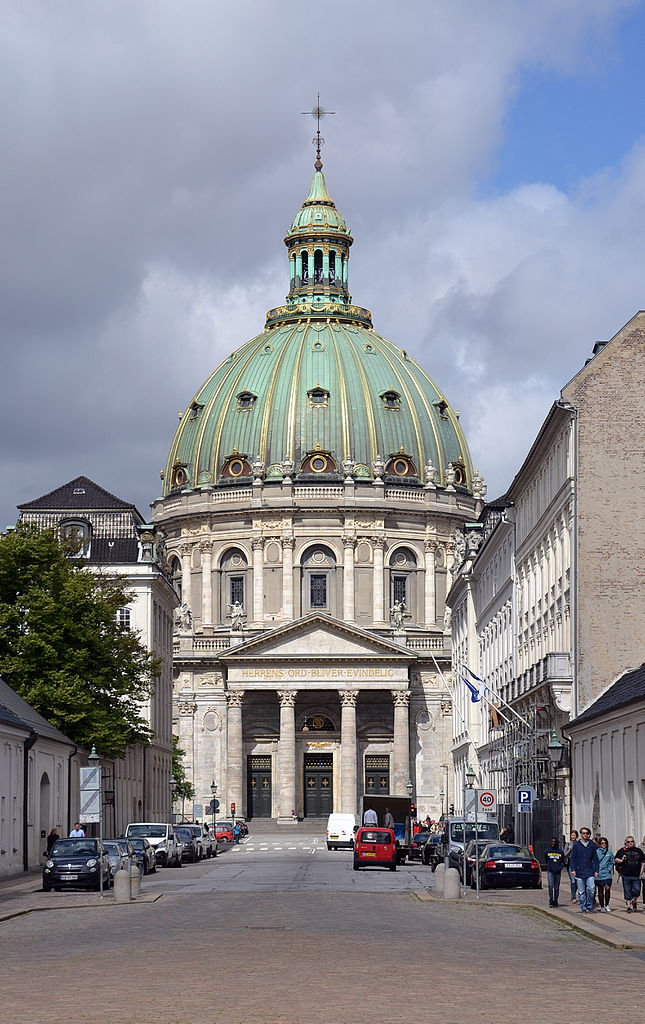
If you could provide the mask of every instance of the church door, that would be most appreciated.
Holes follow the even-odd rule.
[[[305,753],[304,774],[305,804],[305,816],[315,818],[326,818],[332,812],[333,804],[333,765],[332,754],[313,755]]]
[[[264,756],[250,755],[247,762],[247,814],[250,819],[259,817],[270,818],[272,807],[272,781],[271,756]]]

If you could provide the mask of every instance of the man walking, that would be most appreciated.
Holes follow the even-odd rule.
[[[545,851],[543,859],[546,865],[547,873],[549,896],[549,907],[558,907],[559,892],[560,886],[561,874],[564,863],[564,853],[556,837],[553,837],[550,845]]]
[[[627,836],[623,847],[615,853],[614,862],[620,872],[622,881],[627,913],[637,912],[638,908],[637,902],[641,887],[641,881],[645,873],[645,854],[635,843],[634,836]]]
[[[81,827],[79,822],[76,822],[73,829],[70,831],[69,836],[72,838],[80,838],[85,837],[85,831]]]
[[[367,826],[372,825],[378,825],[378,817],[375,810],[372,808],[367,808],[364,813],[363,818],[363,825]]]
[[[576,886],[580,901],[581,912],[594,913],[593,904],[595,885],[595,880],[599,872],[599,865],[597,848],[591,840],[591,832],[589,828],[581,828],[580,833],[580,839],[573,844],[570,856],[570,867],[571,875],[576,881]]]

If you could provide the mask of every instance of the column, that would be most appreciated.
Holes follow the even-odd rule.
[[[344,620],[347,622],[354,622],[355,618],[355,597],[354,574],[354,554],[355,538],[351,536],[343,535],[344,553],[344,571],[343,590],[344,598],[343,602],[344,612]]]
[[[391,691],[394,702],[393,762],[393,795],[400,796],[408,795],[406,787],[410,777],[409,750],[409,701],[410,695],[409,691]]]
[[[356,814],[357,794],[357,750],[356,727],[356,702],[359,691],[338,691],[341,704],[341,777],[340,812]]]
[[[314,255],[313,251],[308,251],[308,282],[309,286],[312,286],[314,282]]]
[[[229,806],[232,801],[236,806],[236,816],[244,814],[246,810],[243,801],[243,753],[242,730],[242,710],[244,691],[228,691],[226,694],[228,706],[227,753],[227,783]],[[228,814],[230,807],[226,807],[224,812]]]
[[[257,624],[263,623],[264,599],[263,560],[264,542],[262,538],[252,538],[253,575],[253,621]]]
[[[385,541],[380,538],[373,538],[373,615],[374,625],[382,625],[384,621],[383,586],[384,588],[384,551]]]
[[[203,543],[200,545],[202,568],[202,626],[210,626],[213,624],[212,605],[212,548],[210,543]]]
[[[296,783],[295,716],[295,702],[297,694],[297,690],[277,691],[280,707],[280,736],[278,754],[278,788],[279,796],[278,823],[293,823],[292,811],[296,809]]]
[[[192,545],[185,543],[180,546],[181,565],[182,579],[181,578],[182,592],[182,603],[187,604],[192,611],[191,582],[191,567]]]
[[[424,540],[425,556],[425,586],[424,591],[425,617],[424,621],[426,626],[436,625],[435,569],[435,552],[437,545],[435,540],[427,538]]]
[[[296,540],[292,537],[282,537],[283,566],[283,617],[288,620],[293,619],[293,552]]]

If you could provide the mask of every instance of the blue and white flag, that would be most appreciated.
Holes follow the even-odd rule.
[[[467,679],[464,675],[461,675],[461,679],[471,693],[471,702],[479,702],[481,699],[481,697],[478,690],[471,681]]]

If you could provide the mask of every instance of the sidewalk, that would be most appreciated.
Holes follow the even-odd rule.
[[[579,904],[570,902],[568,887],[564,895],[566,902],[560,904],[558,908],[550,908],[548,904],[548,892],[546,884],[542,890],[503,889],[482,891],[478,901],[474,891],[468,888],[464,898],[463,891],[459,902],[470,905],[477,904],[482,905],[507,906],[519,909],[528,909],[553,919],[613,948],[645,950],[645,910],[640,899],[638,913],[628,915],[622,895],[622,886],[617,886],[612,896],[612,910],[611,914],[595,913],[581,913]],[[424,890],[415,894],[421,901],[443,899],[437,892]]]
[[[71,909],[115,905],[113,890],[106,891],[102,898],[99,893],[78,891],[46,892],[42,891],[42,872],[40,870],[20,874],[0,879],[0,923],[11,918],[35,911],[57,909]],[[160,898],[160,893],[151,894],[143,893],[132,903],[151,903]]]

